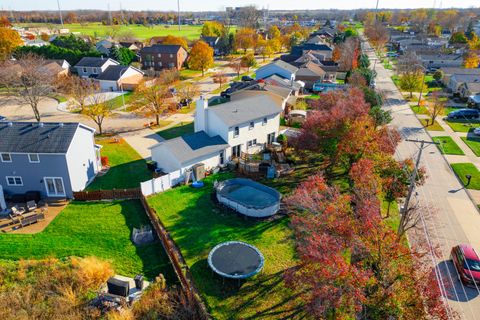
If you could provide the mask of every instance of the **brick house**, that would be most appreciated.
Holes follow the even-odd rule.
[[[178,70],[181,70],[188,56],[187,52],[182,46],[178,45],[165,45],[157,44],[141,49],[140,51],[141,63],[144,70],[154,69],[155,71],[159,71],[165,69],[170,69],[174,68]]]

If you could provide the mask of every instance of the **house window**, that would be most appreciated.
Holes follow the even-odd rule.
[[[98,73],[97,68],[93,68],[93,74],[97,74]]]
[[[162,56],[160,52],[158,55],[158,58],[162,58],[160,57]]]
[[[1,157],[2,162],[12,162],[11,155],[12,154],[7,153],[3,153],[2,152]]]
[[[37,154],[28,154],[30,164],[31,163],[38,163],[40,162],[39,155]]]
[[[175,67],[175,64],[173,63],[169,63],[169,68],[171,68]]]
[[[224,163],[224,151],[221,151],[219,156],[220,158],[220,165],[223,165]]]
[[[249,126],[249,130],[255,129],[254,128],[254,122],[252,122],[254,121],[250,122]]]
[[[85,66],[83,69],[83,73],[87,73],[87,68]]]
[[[257,140],[255,139],[248,141],[247,144],[247,148],[249,148],[256,145],[257,144]]]
[[[6,178],[8,187],[9,186],[23,186],[23,181],[21,177],[19,176],[7,176]]]
[[[268,120],[265,116],[265,118],[263,118],[263,122],[262,123],[263,125],[267,125]]]
[[[234,128],[234,137],[238,137],[239,135],[239,127],[238,126]]]

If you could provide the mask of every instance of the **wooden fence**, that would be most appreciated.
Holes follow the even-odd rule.
[[[179,249],[160,220],[154,209],[150,207],[143,194],[140,200],[167,254],[184,291],[189,300],[197,306],[200,319],[209,319],[210,317],[201,299],[197,289],[194,285],[192,277],[188,267]]]
[[[140,188],[135,188],[131,189],[122,189],[104,190],[88,191],[74,192],[73,195],[74,199],[80,201],[89,201],[112,200],[135,199],[139,199],[143,196]]]

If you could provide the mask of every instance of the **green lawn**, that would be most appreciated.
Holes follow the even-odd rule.
[[[186,134],[193,133],[194,131],[194,126],[193,122],[189,122],[191,123],[181,123],[171,128],[158,131],[157,134],[167,140],[175,138]]]
[[[480,173],[473,163],[455,163],[455,164],[451,164],[452,167],[457,176],[458,176],[464,185],[466,185],[467,181],[466,175],[470,175],[472,176],[470,184],[466,188],[471,189],[480,190]]]
[[[463,137],[461,138],[474,153],[475,155],[480,157],[480,138],[476,137],[472,137],[468,136],[470,137]]]
[[[113,99],[109,100],[109,104],[112,110],[113,109],[118,109],[123,110],[123,102],[125,102],[125,107],[127,107],[129,103],[131,103],[133,99],[133,92],[126,92],[123,96],[119,96]]]
[[[288,318],[286,312],[291,307],[292,292],[284,286],[283,275],[285,270],[295,265],[295,251],[291,232],[288,226],[289,221],[286,217],[272,221],[246,219],[230,211],[226,211],[212,202],[212,181],[230,178],[233,174],[227,173],[211,176],[205,179],[206,186],[201,189],[194,189],[188,186],[182,186],[149,198],[148,202],[155,209],[169,232],[180,248],[192,273],[195,282],[214,319],[271,319]],[[223,283],[221,278],[213,274],[207,263],[207,258],[210,251],[214,246],[222,242],[231,240],[238,240],[247,242],[257,247],[265,257],[265,264],[261,273],[254,277],[241,283],[239,288],[236,280]]]
[[[106,175],[96,178],[93,183],[88,186],[87,190],[97,190],[102,189],[104,190],[128,188],[136,188],[140,186],[140,182],[146,181],[152,178],[151,172],[147,169],[145,160],[126,142],[122,139],[116,142],[109,138],[105,138],[97,141],[98,144],[102,145],[101,154],[108,157],[110,168]]]
[[[424,106],[410,105],[411,110],[415,113],[418,114],[425,115],[429,115],[429,113],[428,109]]]
[[[184,69],[180,70],[180,76],[182,80],[190,79],[196,77],[200,76],[201,75],[201,71],[199,70]]]
[[[448,119],[445,121],[454,131],[459,132],[468,132],[479,126],[480,126],[480,121],[478,120],[461,120],[457,119],[453,120],[448,120]]]
[[[464,153],[462,150],[455,142],[451,137],[447,136],[438,136],[432,138],[434,142],[438,142],[439,144],[437,146],[441,152],[441,153],[451,155],[464,155]]]
[[[78,23],[74,24],[65,24],[64,27],[69,29],[72,32],[77,32],[84,35],[103,37],[109,33],[114,32],[118,34],[127,31],[132,32],[134,36],[140,39],[147,39],[156,36],[161,36],[172,35],[185,37],[190,40],[194,40],[200,37],[202,26],[181,26],[181,30],[179,31],[177,26],[160,25],[148,26],[139,25],[119,26],[111,26],[103,25],[100,23],[89,23],[82,26]],[[29,26],[37,27],[42,26],[46,26],[46,24],[39,23],[35,24],[29,23],[19,25],[24,27]],[[54,27],[61,28],[61,25],[53,25]],[[52,26],[52,23],[47,25]]]
[[[0,259],[16,260],[23,259],[37,259],[49,257],[55,257],[62,258],[72,256],[94,256],[111,261],[117,273],[122,275],[131,276],[141,273],[152,279],[160,273],[164,273],[169,280],[173,281],[174,277],[166,255],[161,245],[157,243],[138,247],[134,246],[130,239],[132,229],[149,223],[148,219],[140,202],[133,200],[128,201],[98,202],[73,202],[66,207],[43,232],[35,234],[0,234]]]
[[[421,123],[425,128],[426,130],[431,131],[444,131],[444,130],[441,126],[437,121],[434,122],[432,126],[431,121],[431,119],[419,119]],[[427,123],[428,121],[428,125],[427,127]]]
[[[320,99],[320,96],[317,94],[312,94],[306,97],[305,98],[305,99],[316,100]]]

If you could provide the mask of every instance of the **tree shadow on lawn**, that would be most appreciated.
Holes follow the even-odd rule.
[[[135,247],[135,252],[142,262],[142,267],[144,274],[149,280],[154,280],[161,272],[170,285],[171,284],[179,282],[175,275],[169,259],[159,239],[156,239],[155,243],[137,246],[132,243]],[[132,237],[133,228],[139,228],[146,225],[151,226],[150,222],[139,200],[127,200],[120,202],[122,208],[120,213],[124,216],[126,225],[130,231],[129,238],[131,242]]]

